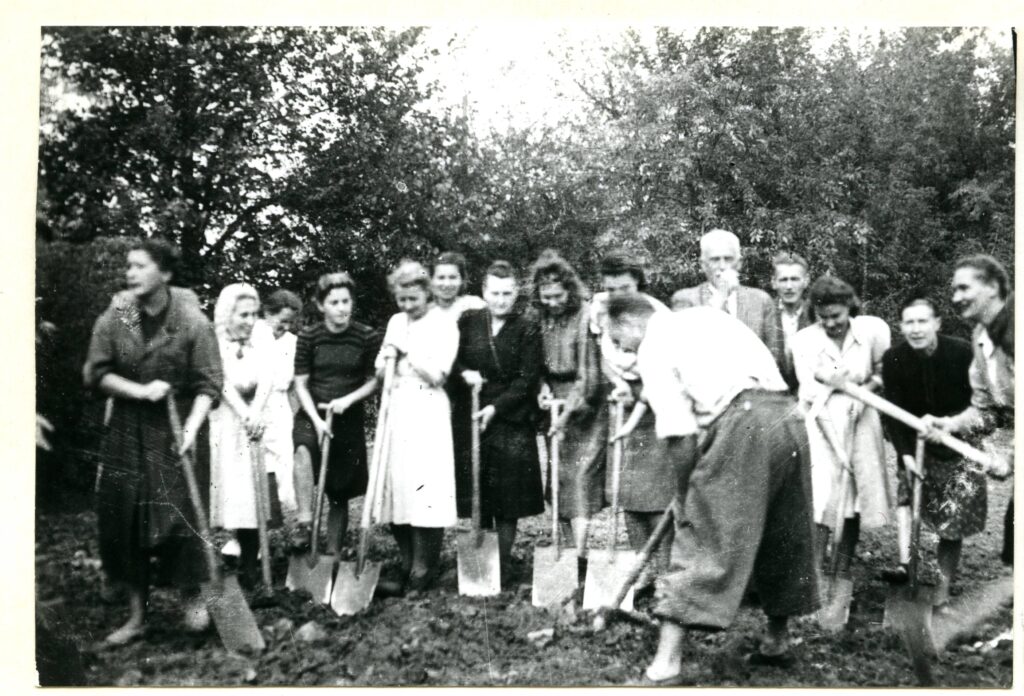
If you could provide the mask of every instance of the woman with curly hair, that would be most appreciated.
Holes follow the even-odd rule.
[[[809,301],[816,318],[816,323],[798,332],[793,338],[793,361],[799,384],[799,402],[806,415],[810,450],[815,521],[818,525],[822,551],[828,530],[835,522],[841,464],[818,422],[819,418],[830,424],[850,462],[853,478],[843,505],[845,520],[838,550],[840,573],[848,572],[859,536],[860,526],[880,527],[888,523],[893,496],[886,470],[880,416],[874,409],[865,409],[863,403],[838,390],[846,381],[874,389],[881,387],[882,356],[890,347],[890,329],[879,317],[860,315],[860,302],[850,284],[832,276],[823,276],[813,283],[809,292]]]
[[[562,432],[559,474],[559,515],[565,539],[576,539],[575,531],[568,528],[570,521],[591,517],[603,508],[607,426],[605,419],[597,418],[602,411],[602,385],[598,338],[589,330],[590,312],[586,289],[572,266],[554,250],[545,250],[531,267],[531,300],[538,317],[544,351],[544,361],[540,391],[542,401],[552,398],[563,401],[566,426]],[[578,549],[581,573],[586,549]]]

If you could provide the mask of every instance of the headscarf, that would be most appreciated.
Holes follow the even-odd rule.
[[[246,283],[234,283],[223,288],[216,302],[214,310],[214,324],[218,338],[225,343],[231,342],[237,343],[240,347],[244,344],[228,334],[229,324],[237,304],[241,299],[248,298],[254,299],[257,303],[258,310],[259,296],[256,290],[250,285]],[[251,342],[251,335],[250,339],[244,342],[248,346]]]

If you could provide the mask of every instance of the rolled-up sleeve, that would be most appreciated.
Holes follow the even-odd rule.
[[[87,355],[83,370],[83,379],[85,387],[91,391],[97,389],[102,378],[106,375],[115,372],[116,353],[113,337],[113,327],[111,323],[111,316],[109,311],[101,315],[94,324]]]

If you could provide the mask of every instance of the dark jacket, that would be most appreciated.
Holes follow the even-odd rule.
[[[973,356],[971,345],[964,340],[939,334],[936,351],[930,356],[915,350],[906,342],[891,348],[883,356],[882,374],[886,398],[917,417],[928,414],[943,417],[958,414],[970,405],[972,391],[969,380],[969,369]],[[886,416],[884,421],[898,454],[914,455],[917,435],[914,430]],[[929,451],[940,458],[948,459],[954,456],[946,447],[928,444]]]
[[[518,424],[533,424],[538,416],[537,393],[544,364],[543,345],[538,325],[526,314],[511,315],[496,336],[491,336],[491,313],[486,309],[464,311],[458,322],[460,337],[459,349],[452,372],[457,386],[457,398],[461,401],[469,399],[469,389],[459,377],[464,370],[475,370],[481,373],[485,381],[481,391],[480,407],[495,405],[495,418]]]

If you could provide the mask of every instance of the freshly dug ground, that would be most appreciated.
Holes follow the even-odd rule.
[[[475,685],[621,685],[639,677],[656,644],[657,626],[641,620],[612,620],[602,632],[592,630],[592,613],[578,610],[575,602],[555,610],[532,608],[530,601],[533,547],[548,538],[549,521],[546,515],[523,521],[515,550],[518,561],[512,588],[493,598],[469,598],[458,595],[453,534],[447,534],[439,585],[422,595],[376,600],[362,615],[341,618],[303,595],[282,589],[287,562],[278,533],[274,532],[276,589],[273,605],[253,608],[268,645],[262,655],[228,655],[213,629],[199,637],[182,634],[175,594],[166,587],[152,592],[148,634],[141,640],[121,648],[99,649],[99,641],[128,617],[125,604],[103,602],[94,513],[36,514],[36,580],[38,605],[54,631],[78,644],[89,685]],[[882,626],[883,609],[889,587],[875,576],[895,559],[895,528],[864,531],[855,568],[855,599],[848,628],[836,634],[823,633],[810,616],[794,622],[795,664],[788,669],[747,665],[746,656],[756,649],[764,618],[756,605],[743,605],[731,630],[715,634],[693,633],[684,658],[699,664],[702,686],[911,686],[916,683],[900,638]],[[940,687],[1011,687],[1013,642],[987,643],[1012,626],[1010,602],[969,622],[934,663],[934,677]],[[1012,491],[1012,481],[989,483],[989,518],[985,532],[968,540],[955,590],[963,598],[1011,571],[999,563],[1004,513]],[[370,556],[385,562],[385,576],[395,571],[398,551],[386,530],[376,530]],[[926,529],[922,535],[924,581],[934,580],[936,536]],[[305,643],[296,633],[310,621],[324,630],[323,639]],[[608,511],[599,517],[594,547],[604,546]],[[1013,447],[1008,434],[1000,434],[999,446]],[[529,634],[553,628],[549,638]],[[649,604],[640,604],[640,614],[649,613]]]

